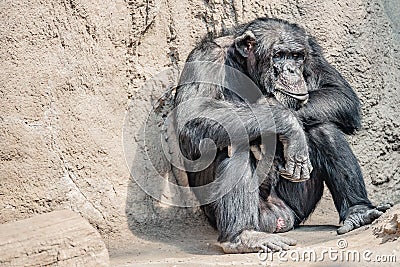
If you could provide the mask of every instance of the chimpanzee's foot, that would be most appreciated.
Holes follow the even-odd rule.
[[[274,251],[288,250],[291,248],[288,246],[294,246],[297,242],[293,239],[277,235],[278,234],[272,234],[250,230],[245,230],[232,242],[229,241],[221,243],[221,246],[225,253],[247,253],[258,252],[261,250],[269,252]]]
[[[392,204],[388,203],[379,205],[375,208],[371,208],[367,206],[363,205],[357,205],[350,207],[348,211],[342,227],[338,228],[337,231],[338,234],[343,234],[360,227],[372,223],[376,219],[380,217],[385,211],[392,207]]]

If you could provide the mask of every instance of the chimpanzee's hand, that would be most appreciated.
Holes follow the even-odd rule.
[[[350,207],[348,211],[342,227],[338,228],[337,231],[338,235],[343,234],[358,228],[364,225],[370,224],[376,219],[380,217],[386,210],[393,206],[391,203],[386,203],[380,205],[375,208],[371,208],[367,206],[363,205],[357,205]]]
[[[284,146],[285,167],[279,166],[280,176],[293,182],[301,182],[309,179],[313,168],[312,167],[309,157],[307,140],[303,128],[298,119],[292,112],[287,112],[284,119],[288,129],[286,136],[280,135],[279,137]],[[271,106],[275,105],[278,106],[283,105],[274,98],[268,97],[262,97],[257,101],[257,105],[267,105]]]
[[[284,169],[280,167],[279,172],[282,177],[289,180],[293,182],[301,182],[309,179],[312,171],[312,166],[309,158],[308,147],[305,137],[300,134],[300,136],[298,139],[286,140],[281,138],[281,140],[284,145],[284,151],[286,164]],[[301,132],[303,135],[305,133]]]

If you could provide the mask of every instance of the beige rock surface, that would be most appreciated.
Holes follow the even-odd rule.
[[[235,0],[230,1],[214,0],[142,0],[90,1],[76,0],[46,1],[33,0],[1,0],[0,8],[0,223],[10,222],[57,209],[68,209],[78,212],[96,228],[110,245],[121,236],[133,242],[139,238],[148,241],[159,225],[171,230],[171,236],[187,222],[197,225],[203,234],[203,218],[197,209],[171,207],[161,204],[142,191],[129,174],[128,166],[141,166],[133,178],[146,180],[156,188],[163,186],[155,178],[142,146],[144,124],[153,104],[159,99],[166,86],[143,88],[143,84],[159,72],[175,68],[184,61],[189,52],[204,35],[219,33],[230,27],[260,16],[279,17],[303,25],[321,44],[329,61],[340,70],[359,95],[363,104],[363,130],[349,139],[361,164],[371,199],[375,202],[400,200],[399,136],[400,40],[399,2],[395,0],[323,0],[275,0],[265,1]],[[171,180],[170,167],[157,146],[159,128],[154,124],[145,137],[154,142],[148,145],[158,158],[156,168]],[[324,223],[326,210],[334,210],[328,196],[314,216]],[[123,125],[126,112],[136,115],[130,118],[130,140],[123,140]],[[331,219],[336,223],[338,218],[334,214]]]
[[[63,210],[35,216],[31,218],[10,223],[0,225],[0,265],[3,266],[103,266],[109,266],[109,257],[107,249],[98,232],[83,218],[79,214],[67,210]]]

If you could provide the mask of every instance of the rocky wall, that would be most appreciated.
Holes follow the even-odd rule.
[[[81,213],[106,237],[125,232],[127,221],[132,228],[157,221],[164,224],[199,217],[197,209],[186,209],[162,205],[146,194],[130,177],[128,167],[147,164],[140,147],[142,130],[153,105],[161,96],[165,85],[147,90],[142,86],[156,74],[169,69],[176,70],[197,42],[208,33],[219,33],[233,26],[261,16],[277,17],[301,24],[320,42],[328,59],[348,80],[362,100],[363,128],[357,135],[349,138],[363,169],[368,190],[373,201],[400,201],[399,141],[400,39],[399,2],[395,0],[329,0],[324,1],[302,0],[275,0],[265,1],[235,0],[128,0],[104,1],[62,0],[58,1],[26,0],[2,0],[0,4],[0,181],[0,223],[8,222],[57,209],[70,209]],[[132,138],[128,146],[123,141],[123,126],[127,110],[130,117]],[[133,172],[152,183],[151,172],[144,168],[142,172]],[[168,163],[161,158],[158,163],[166,174],[170,173]],[[157,138],[159,133],[156,126],[148,135]]]

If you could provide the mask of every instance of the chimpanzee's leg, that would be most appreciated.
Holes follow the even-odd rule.
[[[293,183],[284,179],[280,179],[276,187],[277,195],[293,210],[296,215],[295,225],[303,221],[312,213],[322,196],[323,190],[323,180],[326,183],[332,195],[336,207],[339,213],[340,221],[344,221],[343,226],[337,230],[339,235],[348,232],[361,226],[372,222],[391,206],[390,204],[385,204],[375,208],[371,203],[368,197],[360,167],[342,131],[333,124],[321,124],[306,130],[308,140],[310,159],[314,169],[309,180],[299,183]]]
[[[313,172],[311,174],[311,178],[305,182],[294,183],[285,179],[281,178],[276,187],[277,194],[279,198],[283,200],[290,208],[295,214],[295,218],[294,225],[297,225],[307,219],[309,215],[313,212],[317,204],[320,200],[322,196],[323,192],[323,180],[319,174],[318,170],[314,167]],[[311,156],[311,163],[315,166]]]
[[[215,185],[212,197],[216,200],[211,204],[205,207],[206,213],[215,224],[219,233],[219,240],[224,251],[228,253],[234,253],[257,252],[261,249],[268,251],[274,251],[284,249],[289,249],[289,245],[295,245],[295,241],[291,239],[274,234],[270,234],[260,231],[265,228],[259,226],[260,218],[260,206],[259,179],[255,175],[255,165],[249,157],[249,151],[236,153],[231,158],[227,157],[216,168],[214,181]]]
[[[227,157],[216,167],[213,194],[213,199],[217,200],[212,204],[215,211],[217,228],[219,232],[219,236],[218,241],[222,242],[233,239],[244,230],[259,230],[258,222],[259,212],[258,208],[259,204],[259,200],[258,181],[256,177],[253,177],[253,169],[250,163],[248,153],[237,152],[233,154],[232,157]]]
[[[343,220],[349,208],[355,205],[364,205],[372,207],[372,205],[368,198],[361,170],[357,160],[343,134],[335,125],[329,124],[324,124],[312,128],[308,131],[309,145],[311,152],[311,156],[314,160],[314,168],[317,169],[321,176],[325,181],[333,197],[335,205],[339,213],[341,221]]]
[[[360,166],[347,141],[342,131],[333,124],[322,124],[308,130],[308,140],[311,160],[317,175],[321,175],[328,187],[332,195],[336,207],[339,213],[340,221],[344,221],[344,226],[338,229],[339,234],[345,233],[366,224],[370,223],[381,215],[383,211],[390,207],[390,205],[377,209],[373,206],[368,198],[367,193]]]
[[[297,225],[305,220],[314,210],[317,204],[320,200],[323,194],[323,177],[317,165],[317,159],[313,155],[313,150],[309,143],[309,150],[311,163],[313,167],[313,171],[311,172],[310,179],[303,182],[295,183],[283,178],[277,179],[277,183],[275,189],[277,196],[284,201],[285,204],[294,212],[295,216],[294,225]],[[279,169],[276,165],[282,164],[283,158],[283,153],[284,153],[282,144],[277,142],[275,170],[271,170],[271,172],[279,173],[277,169]]]

